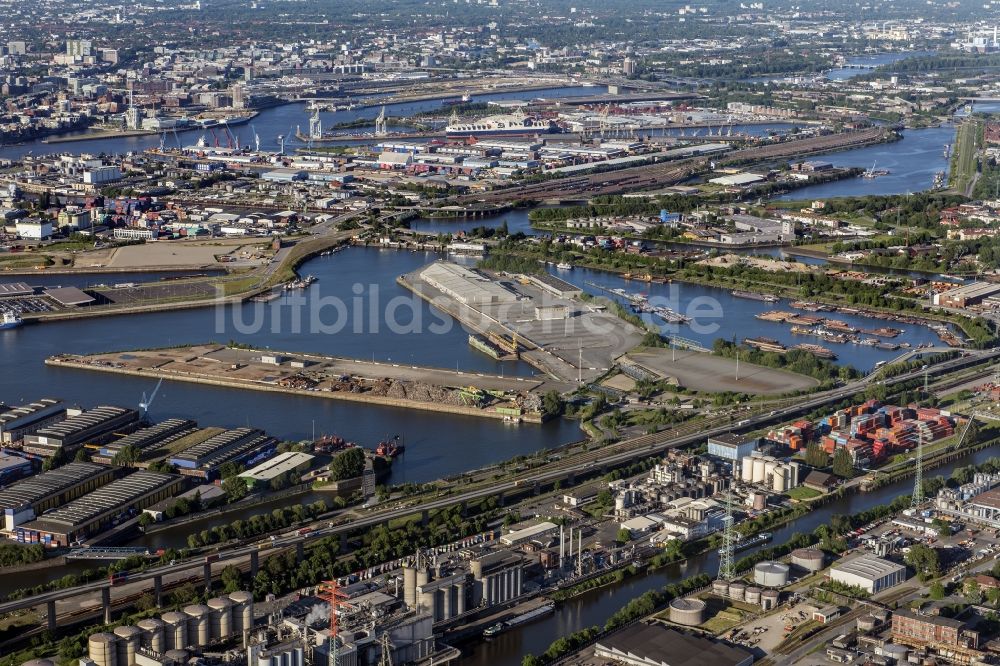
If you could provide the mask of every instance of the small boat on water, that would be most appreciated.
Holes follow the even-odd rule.
[[[0,320],[0,330],[7,330],[17,328],[21,326],[23,322],[19,316],[12,312],[5,312]]]
[[[498,635],[507,630],[546,615],[553,612],[555,608],[555,604],[550,602],[534,609],[515,616],[513,618],[493,624],[483,630],[483,636],[488,638]]]
[[[770,303],[774,303],[780,301],[780,299],[777,295],[760,293],[741,290],[733,290],[730,294],[736,297],[753,300],[756,300]]]
[[[560,270],[572,270],[573,268],[572,264],[571,264],[563,262],[558,264],[557,263],[556,268]]]
[[[382,440],[377,446],[375,450],[375,454],[386,458],[392,458],[404,452],[406,448],[399,435],[395,435],[392,439]]]

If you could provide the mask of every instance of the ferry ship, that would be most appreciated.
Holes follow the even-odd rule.
[[[526,136],[559,132],[559,128],[553,121],[520,113],[489,116],[462,122],[455,120],[445,127],[446,137],[453,138],[495,136]]]
[[[5,312],[2,319],[0,322],[0,330],[4,330],[13,329],[21,326],[23,322],[16,314],[9,312]]]
[[[493,637],[507,630],[548,614],[554,612],[555,604],[550,602],[539,607],[516,616],[508,620],[499,622],[490,626],[483,630],[483,637]]]

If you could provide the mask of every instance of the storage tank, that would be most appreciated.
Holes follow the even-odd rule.
[[[823,569],[825,561],[824,555],[822,551],[818,549],[808,548],[801,548],[793,551],[790,556],[791,563],[809,572],[817,572]]]
[[[89,657],[98,666],[118,666],[117,657],[117,647],[118,637],[112,633],[100,632],[91,635],[88,640],[88,651]]]
[[[778,591],[773,589],[766,589],[761,592],[760,597],[760,604],[763,610],[767,611],[775,608],[779,605],[780,595]]]
[[[779,464],[772,460],[765,460],[764,473],[764,477],[763,482],[768,483],[772,481],[775,471],[778,468]]]
[[[729,584],[729,596],[734,600],[743,601],[745,594],[746,584],[739,582],[734,582]]]
[[[765,479],[765,460],[762,458],[754,458],[753,463],[752,474],[751,483],[762,483]]]
[[[741,480],[745,483],[749,483],[752,481],[753,473],[753,462],[754,458],[750,456],[744,456],[741,461]]]
[[[724,597],[729,595],[729,585],[728,581],[722,580],[716,580],[712,582],[712,590],[713,594]]]
[[[788,468],[783,465],[780,465],[775,468],[773,477],[772,478],[772,490],[779,493],[784,492],[789,489],[788,481],[789,473]]]
[[[135,626],[119,626],[112,631],[119,639],[117,644],[118,648],[118,666],[134,666],[135,662],[135,654],[141,645],[142,634],[142,630]]]
[[[858,630],[862,632],[871,632],[876,630],[881,623],[879,619],[873,615],[865,615],[858,618],[857,623]]]
[[[762,588],[755,586],[749,586],[745,589],[744,598],[745,602],[757,605],[760,603]]]
[[[176,666],[181,666],[186,665],[189,659],[189,655],[187,651],[182,649],[174,649],[167,651],[164,655],[164,664],[173,664]]]
[[[896,644],[889,643],[882,646],[882,655],[894,660],[898,663],[906,663],[907,655],[909,651],[905,646]]]
[[[169,612],[162,615],[161,618],[164,624],[164,649],[168,651],[173,650],[179,650],[188,646],[188,635],[187,628],[189,620],[188,616],[183,613],[177,612]]]
[[[253,598],[251,593],[244,591],[237,591],[230,594],[229,597],[233,604],[232,611],[232,631],[234,635],[241,635],[246,631],[253,630]]]
[[[416,604],[416,569],[411,566],[403,566],[403,601],[406,608],[411,610],[415,608]]]
[[[142,644],[158,654],[163,654],[165,650],[164,628],[165,626],[162,620],[155,618],[149,618],[138,621],[137,625],[142,631]]]
[[[214,640],[219,640],[227,637],[232,634],[232,602],[226,597],[217,597],[209,600],[207,604],[211,610],[211,635]]]
[[[800,467],[798,462],[793,461],[787,464],[789,471],[789,487],[793,488],[798,486],[800,482],[799,477],[799,471]]]
[[[669,613],[670,621],[685,626],[696,626],[701,624],[704,620],[704,614],[706,605],[704,601],[694,598],[676,598],[670,602],[669,609]]]
[[[758,585],[764,587],[779,587],[787,585],[789,576],[789,565],[780,562],[766,561],[755,564],[754,571],[754,582]]]
[[[200,604],[193,604],[184,608],[183,611],[189,618],[188,625],[188,641],[189,645],[197,647],[203,647],[208,645],[211,639],[211,631],[210,627],[211,609],[204,605]]]

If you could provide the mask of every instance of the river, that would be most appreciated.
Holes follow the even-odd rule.
[[[629,579],[622,584],[592,591],[558,606],[554,614],[543,619],[506,632],[495,638],[461,646],[464,656],[457,662],[463,666],[518,666],[526,653],[540,654],[557,638],[594,625],[602,626],[611,615],[630,600],[648,591],[703,573],[715,576],[718,570],[718,554],[712,551],[659,570],[652,574]],[[795,534],[810,532],[822,524],[828,524],[833,514],[854,515],[877,505],[890,503],[896,496],[910,493],[913,479],[904,479],[869,493],[851,494],[827,504],[774,531],[771,543],[737,554],[739,559],[761,548],[784,543]],[[995,455],[996,450],[988,448],[977,452],[970,457],[941,467],[927,474],[948,476],[955,467],[981,462]]]
[[[305,145],[293,137],[297,127],[308,129],[309,119],[306,102],[287,104],[262,110],[251,123],[234,126],[229,130],[237,136],[241,145],[252,145],[255,131],[259,138],[261,150],[277,151],[279,147],[278,135],[284,135],[286,151],[291,151]],[[120,154],[157,147],[162,139],[159,134],[53,143],[36,140],[14,145],[0,146],[0,158],[19,159],[30,152],[35,155],[62,153]],[[548,88],[524,92],[496,92],[473,96],[473,102],[590,96],[606,93],[607,87],[572,86]],[[320,112],[324,128],[331,128],[337,124],[366,119],[375,120],[382,107],[368,107],[332,112]],[[404,116],[441,109],[445,112],[442,99],[384,105],[388,116]],[[165,143],[166,148],[176,148],[179,141],[182,146],[193,145],[204,133],[209,142],[213,141],[212,133],[193,129],[166,134]],[[350,131],[364,131],[363,128]],[[220,134],[220,141],[226,141]]]

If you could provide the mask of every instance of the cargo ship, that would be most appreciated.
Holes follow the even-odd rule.
[[[483,636],[488,638],[498,635],[507,630],[554,612],[555,604],[550,602],[539,607],[516,616],[508,620],[502,621],[492,625],[483,630]]]
[[[5,312],[0,320],[0,330],[4,330],[13,329],[21,326],[24,322],[17,315],[11,312]]]
[[[827,319],[823,321],[825,328],[839,332],[854,333],[858,332],[858,329],[843,321],[832,319]]]
[[[739,290],[734,290],[730,293],[735,297],[772,303],[780,301],[778,296],[771,294],[763,294],[754,292]]]
[[[734,545],[734,552],[739,552],[767,542],[771,540],[772,536],[771,532],[763,532],[755,536],[737,541]],[[719,548],[717,552],[721,555],[724,554],[724,548]]]
[[[744,338],[744,344],[754,347],[762,351],[768,352],[783,353],[787,351],[787,348],[774,339],[763,337],[759,337],[755,338]]]
[[[463,138],[493,136],[529,136],[537,134],[557,133],[561,129],[551,120],[519,113],[496,115],[467,121],[455,121],[446,126],[445,131],[448,138]]]
[[[319,439],[314,441],[314,450],[317,452],[334,452],[350,448],[355,448],[357,445],[351,442],[347,442],[344,438],[336,435],[324,435]]]
[[[837,358],[836,354],[829,349],[816,345],[806,343],[795,345],[794,349],[808,352],[819,358],[831,360],[836,360]]]
[[[777,322],[783,322],[790,318],[796,316],[792,313],[779,311],[769,311],[755,315],[755,318],[766,321]]]
[[[470,334],[468,338],[468,344],[475,349],[496,360],[501,360],[505,354],[500,348],[481,336],[474,334]]]

